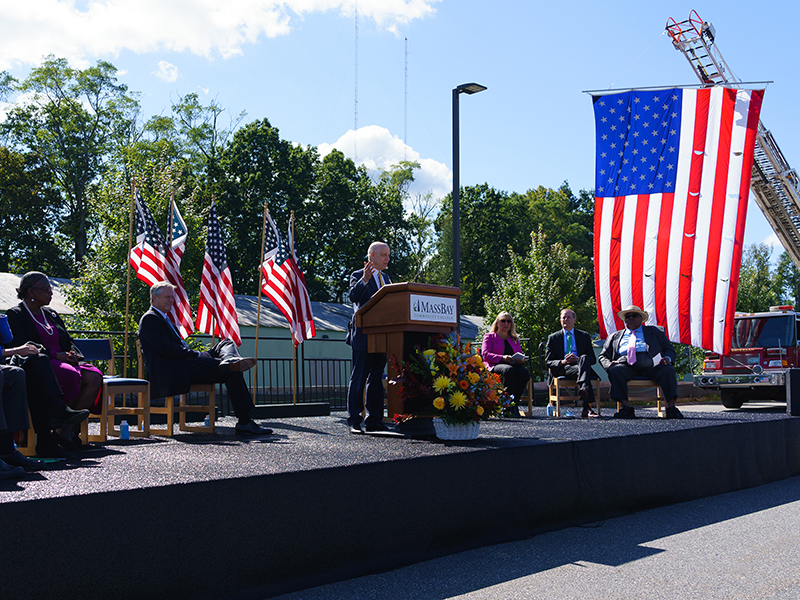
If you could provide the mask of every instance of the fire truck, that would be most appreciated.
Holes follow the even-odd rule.
[[[730,356],[726,356],[706,351],[702,373],[693,377],[696,387],[719,391],[723,405],[727,408],[740,408],[746,400],[786,400],[787,370],[793,368],[800,368],[800,313],[796,313],[792,305],[770,307],[769,312],[747,313],[736,313],[734,323]]]

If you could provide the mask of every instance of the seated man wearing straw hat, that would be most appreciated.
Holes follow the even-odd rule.
[[[661,327],[642,325],[649,317],[648,313],[635,306],[630,306],[618,312],[618,317],[625,322],[625,329],[619,330],[608,337],[599,358],[601,364],[607,371],[611,385],[610,400],[622,403],[622,408],[615,414],[615,418],[635,418],[634,410],[628,399],[628,381],[639,378],[654,380],[661,388],[667,401],[666,418],[681,419],[683,415],[676,406],[677,390],[677,379],[673,366],[675,358],[675,350]]]

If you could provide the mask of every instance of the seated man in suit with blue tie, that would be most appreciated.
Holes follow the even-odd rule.
[[[384,404],[383,372],[387,359],[384,353],[367,353],[367,337],[360,328],[355,328],[354,316],[348,326],[347,343],[352,347],[352,366],[348,392],[348,425],[351,433],[362,433],[362,411],[364,407],[364,390],[366,385],[366,399],[367,417],[363,428],[369,433],[386,431],[387,427],[383,424]],[[353,304],[354,314],[384,285],[392,283],[383,272],[388,266],[390,258],[390,248],[385,242],[374,242],[369,246],[367,258],[364,268],[351,273],[349,298]]]
[[[593,371],[592,366],[596,361],[590,335],[586,332],[575,328],[576,316],[573,310],[565,307],[560,314],[561,330],[552,334],[548,337],[546,349],[545,362],[549,369],[547,382],[550,386],[554,377],[564,376],[577,381],[579,387],[578,392],[583,401],[582,418],[596,417],[597,413],[590,407],[594,402],[594,395],[591,379],[596,377]]]
[[[607,338],[600,356],[600,363],[607,371],[611,387],[610,395],[612,400],[622,404],[622,408],[615,414],[615,418],[635,418],[634,408],[628,402],[628,382],[638,377],[653,380],[659,385],[667,401],[666,419],[682,419],[683,415],[676,406],[677,390],[677,379],[673,366],[676,354],[662,327],[642,325],[649,317],[648,313],[636,306],[630,306],[618,312],[618,317],[624,321],[626,327],[615,332]]]
[[[231,403],[238,421],[235,428],[236,433],[247,435],[262,435],[271,434],[273,430],[263,428],[249,417],[254,407],[251,395],[242,374],[257,364],[255,358],[241,358],[234,342],[229,339],[222,340],[209,350],[200,352],[189,349],[167,317],[175,302],[175,286],[163,281],[155,284],[150,288],[151,308],[141,317],[138,334],[151,387],[151,398],[160,398],[188,393],[191,384],[225,383]]]

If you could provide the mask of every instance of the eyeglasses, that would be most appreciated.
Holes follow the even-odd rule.
[[[502,323],[513,323],[513,320],[509,319],[501,319],[497,322]]]
[[[636,318],[642,316],[638,313],[629,313],[625,314],[625,319]]]

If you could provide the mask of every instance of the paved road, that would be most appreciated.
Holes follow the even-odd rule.
[[[279,597],[284,600],[378,599],[439,600],[455,598],[473,600],[519,599],[546,600],[654,600],[658,599],[793,600],[800,598],[800,476],[781,482],[618,518],[587,526],[543,534],[524,541],[488,547],[414,565],[391,572],[373,575]]]

